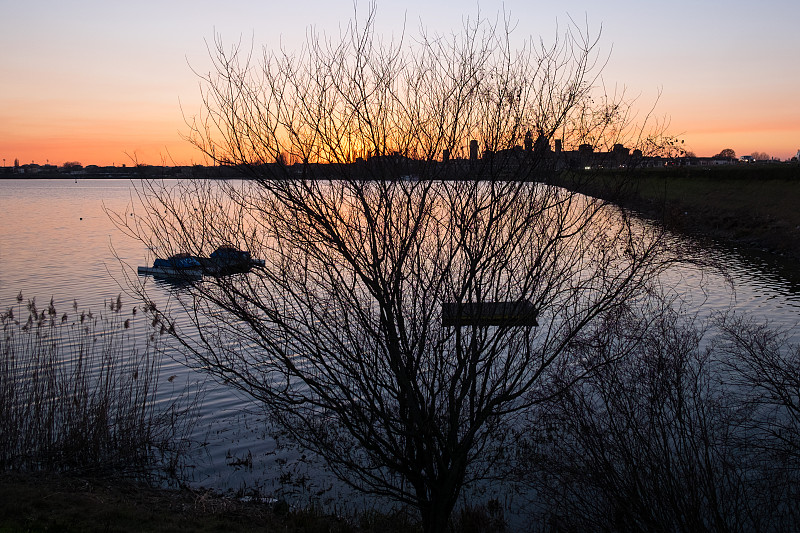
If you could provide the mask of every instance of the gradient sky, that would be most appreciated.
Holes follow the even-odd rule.
[[[257,45],[299,47],[310,25],[334,35],[355,13],[352,0],[272,1],[142,0],[124,3],[113,0],[0,0],[0,157],[10,166],[17,157],[21,163],[60,164],[70,160],[90,164],[189,164],[203,160],[179,135],[186,130],[182,113],[191,116],[200,112],[198,80],[192,69],[207,71],[210,65],[205,45],[218,33],[226,43],[253,40]],[[433,31],[446,32],[459,29],[465,16],[474,17],[478,11],[490,18],[503,9],[519,22],[515,36],[540,35],[548,40],[572,18],[596,32],[602,28],[601,47],[612,55],[603,75],[606,85],[621,85],[647,109],[658,98],[655,115],[668,118],[671,131],[685,140],[686,146],[700,156],[710,156],[725,148],[733,148],[739,156],[759,151],[782,159],[794,156],[800,148],[800,3],[796,0],[758,2],[677,0],[665,3],[614,0],[604,2],[511,0],[471,2],[410,0],[378,3],[377,28],[384,33],[400,33],[405,18],[408,33],[414,34],[420,22]],[[359,9],[365,11],[367,3],[361,0]]]

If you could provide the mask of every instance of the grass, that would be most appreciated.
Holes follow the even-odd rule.
[[[786,253],[796,250],[800,237],[800,212],[797,208],[800,203],[800,171],[795,167],[780,167],[776,169],[768,167],[743,169],[735,167],[731,169],[694,169],[688,172],[676,172],[662,176],[652,173],[645,173],[639,181],[639,193],[642,198],[655,206],[660,201],[673,211],[672,215],[687,223],[715,236],[723,236],[735,242],[742,242]],[[795,178],[785,170],[795,168],[797,173]]]
[[[610,191],[617,192],[622,179],[628,183],[627,194],[621,197],[612,193],[611,199],[636,210],[648,217],[665,223],[670,229],[697,237],[708,237],[744,249],[770,252],[790,258],[800,259],[800,186],[800,164],[740,164],[715,167],[671,167],[655,169],[637,169],[630,172],[602,173],[591,180],[580,181],[579,191],[606,198]]]
[[[125,480],[30,474],[7,474],[0,474],[0,532],[36,532],[40,531],[85,532],[96,531],[119,532],[249,532],[263,531],[276,532],[330,533],[413,532],[421,530],[406,514],[367,513],[347,519],[312,509],[293,510],[284,502],[242,501],[236,498],[222,496],[209,491],[182,489],[178,490],[160,489]]]
[[[195,531],[199,532],[222,531],[238,532],[261,531],[346,531],[344,521],[311,513],[289,513],[285,506],[243,502],[230,498],[224,498],[201,491],[156,489],[117,479],[91,479],[34,475],[7,475],[0,478],[0,531],[118,531],[123,532],[146,531]]]
[[[235,497],[223,496],[210,491],[183,489],[160,489],[117,478],[91,478],[55,475],[0,473],[0,532],[37,532],[42,531],[77,532],[212,532],[381,533],[421,533],[421,527],[416,519],[405,511],[391,512],[366,511],[356,515],[344,517],[322,512],[317,509],[292,509],[284,502],[243,501]],[[451,531],[462,533],[499,533],[507,530],[502,510],[491,500],[487,506],[467,506],[454,514]]]

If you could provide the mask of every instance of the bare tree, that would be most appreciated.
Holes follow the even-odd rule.
[[[617,318],[585,330],[571,345],[581,363],[565,366],[551,386],[555,392],[529,412],[531,417],[520,436],[518,474],[532,483],[540,500],[540,521],[556,530],[629,531],[794,531],[798,527],[797,398],[798,379],[794,378],[798,349],[769,327],[734,316],[721,316],[702,324],[668,301],[652,298],[623,310]],[[576,380],[578,384],[566,389],[562,380]],[[597,359],[608,362],[603,365],[593,364]]]
[[[620,318],[587,332],[574,343],[576,352],[595,354],[584,360],[605,359],[624,351],[630,355],[589,371],[578,384],[538,406],[528,426],[527,446],[520,446],[522,457],[531,457],[532,461],[521,460],[521,474],[532,481],[544,503],[545,522],[559,530],[625,531],[735,531],[762,530],[765,525],[754,518],[755,500],[746,490],[744,460],[737,456],[731,433],[735,431],[738,405],[726,400],[725,390],[715,384],[710,352],[700,347],[705,330],[665,302],[659,306],[625,310]],[[569,377],[586,369],[581,365],[562,374]]]
[[[765,479],[780,492],[784,513],[790,516],[795,530],[800,521],[800,493],[797,488],[800,480],[800,379],[797,369],[800,364],[800,345],[790,342],[787,334],[764,323],[757,323],[751,318],[735,316],[721,319],[722,332],[716,346],[730,372],[730,394],[738,404],[755,413],[743,422],[747,447],[758,450],[761,455]]]
[[[659,229],[637,222],[616,206],[547,183],[560,164],[549,143],[556,136],[569,147],[588,141],[614,144],[644,138],[622,97],[595,94],[599,66],[595,40],[573,27],[551,47],[530,40],[515,50],[507,21],[466,23],[463,33],[451,36],[422,35],[410,44],[383,41],[374,34],[373,8],[362,28],[354,21],[336,41],[310,32],[307,46],[299,55],[265,52],[260,60],[240,48],[214,47],[216,72],[205,77],[205,113],[192,123],[191,141],[216,163],[236,167],[251,179],[240,182],[181,182],[172,188],[155,182],[143,185],[136,217],[120,217],[118,223],[164,258],[180,252],[203,257],[219,245],[237,246],[266,261],[248,273],[212,278],[188,286],[181,297],[193,321],[193,332],[176,325],[174,331],[192,363],[260,401],[299,444],[320,454],[339,477],[356,487],[418,508],[425,531],[443,531],[463,486],[491,476],[495,464],[507,456],[516,419],[538,399],[531,393],[572,354],[567,348],[585,328],[612,315],[629,300],[638,297],[671,259]],[[466,160],[470,140],[477,140],[482,156]],[[531,131],[539,149],[517,147]],[[151,305],[158,320],[173,319]]]

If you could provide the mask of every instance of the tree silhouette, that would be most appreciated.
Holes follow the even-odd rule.
[[[190,141],[217,164],[235,167],[249,179],[241,182],[182,181],[173,187],[151,181],[141,187],[138,217],[117,217],[117,223],[163,258],[181,252],[204,257],[219,245],[235,245],[266,261],[249,272],[189,284],[179,297],[189,311],[194,333],[175,325],[175,335],[192,363],[260,401],[297,443],[318,453],[341,479],[360,489],[418,508],[425,531],[444,531],[463,486],[496,474],[513,444],[511,427],[538,398],[536,393],[571,356],[568,345],[583,330],[640,295],[670,260],[659,228],[639,223],[611,204],[549,184],[561,164],[553,151],[520,148],[528,132],[537,132],[539,147],[558,137],[566,148],[584,143],[609,146],[646,137],[631,122],[622,95],[597,94],[594,86],[601,66],[593,38],[573,26],[550,47],[533,40],[514,50],[508,23],[467,22],[462,33],[447,37],[423,33],[410,43],[384,41],[374,34],[374,6],[362,26],[354,20],[337,41],[312,33],[301,54],[265,52],[259,63],[249,51],[215,45],[215,72],[205,77],[205,112],[191,122]],[[480,144],[482,156],[467,160],[472,140]],[[167,311],[148,306],[157,320],[172,321]]]
[[[531,411],[516,453],[521,457],[516,473],[531,484],[538,499],[538,519],[567,531],[640,531],[644,530],[699,531],[796,531],[800,520],[797,504],[800,450],[800,381],[795,370],[800,358],[800,347],[788,342],[785,334],[741,316],[721,314],[701,323],[693,313],[680,312],[673,302],[650,297],[622,310],[617,319],[586,330],[573,342],[577,363],[564,367],[559,379],[569,381],[582,373],[580,383],[559,394],[553,394]],[[598,358],[611,361],[587,373],[583,363]],[[626,358],[613,357],[626,352]]]
[[[734,150],[729,148],[725,148],[727,149],[720,150],[722,151],[714,156],[716,158],[721,158],[734,159],[736,158],[736,154]]]

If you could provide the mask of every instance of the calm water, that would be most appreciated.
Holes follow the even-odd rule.
[[[34,297],[39,308],[45,308],[52,297],[59,314],[71,311],[75,299],[81,309],[102,313],[108,303],[122,295],[123,313],[128,314],[138,305],[128,288],[127,276],[135,276],[136,266],[152,264],[153,256],[142,244],[122,234],[111,221],[105,210],[130,215],[133,188],[127,180],[33,180],[0,180],[0,306],[4,309],[17,305],[16,296],[21,292],[25,302]],[[204,391],[197,424],[191,437],[195,444],[188,471],[193,484],[225,491],[257,486],[265,494],[279,493],[302,500],[314,497],[333,483],[323,472],[314,471],[312,480],[302,456],[276,448],[264,416],[257,406],[221,385],[205,382],[203,377],[188,370],[178,362],[167,359],[161,373],[160,390],[169,395],[182,385],[201,383]],[[161,309],[169,308],[177,288],[166,281],[146,279],[148,294]],[[317,499],[323,502],[336,497],[336,490],[330,489]],[[252,468],[235,464],[252,456]]]
[[[110,222],[106,209],[129,216],[134,197],[130,181],[113,180],[0,180],[0,306],[5,308],[15,304],[19,292],[26,300],[35,297],[40,308],[53,299],[58,311],[69,311],[75,298],[81,308],[99,311],[122,292],[123,312],[129,312],[137,303],[127,292],[126,276],[135,275],[136,265],[151,264],[153,256],[142,244],[125,236]],[[332,479],[316,466],[309,466],[298,454],[277,450],[264,417],[253,404],[218,385],[206,384],[206,392],[200,412],[201,419],[193,436],[197,443],[190,471],[195,484],[223,490],[259,485],[263,492],[294,490],[300,498],[316,498],[322,503],[336,499],[339,489],[331,489]],[[796,341],[799,337],[797,324],[800,319],[800,287],[785,278],[774,260],[741,257],[733,250],[708,250],[714,260],[728,268],[733,280],[733,288],[718,275],[700,272],[692,268],[675,268],[666,278],[704,312],[731,307],[788,329]],[[167,283],[149,280],[150,295],[161,308],[168,305],[176,288]],[[176,362],[168,361],[161,379],[177,374],[182,381],[201,379]],[[249,455],[253,458],[253,469],[232,465]]]

